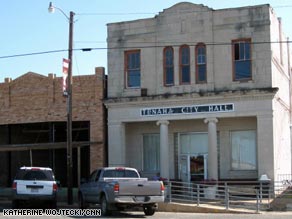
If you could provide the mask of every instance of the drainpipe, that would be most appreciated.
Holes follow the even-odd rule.
[[[289,93],[290,107],[289,111],[290,125],[290,140],[291,154],[291,158],[292,156],[292,89],[291,70],[290,56],[290,52],[289,37],[287,37],[287,49],[288,67],[289,83]],[[291,160],[291,174],[292,172],[292,158]]]

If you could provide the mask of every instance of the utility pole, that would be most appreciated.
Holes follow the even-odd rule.
[[[67,83],[68,87],[67,106],[67,189],[68,187],[67,194],[67,200],[68,204],[72,205],[73,203],[73,172],[73,162],[72,155],[73,157],[72,148],[72,68],[73,40],[73,32],[74,16],[74,12],[70,11],[69,24],[69,44],[68,57],[69,61]]]
[[[73,58],[72,60],[73,54],[73,33],[74,17],[75,13],[71,11],[70,12],[70,16],[68,17],[64,11],[60,8],[53,6],[52,1],[51,3],[50,1],[48,10],[50,13],[54,13],[55,9],[57,9],[68,19],[69,23],[69,36],[68,57],[69,63],[68,67],[67,88],[67,150],[66,154],[67,160],[67,203],[70,205],[74,204],[73,203],[73,162],[72,155],[73,157],[72,148],[72,70]]]

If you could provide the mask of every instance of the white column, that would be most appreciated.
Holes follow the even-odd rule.
[[[125,124],[123,123],[119,123],[115,124],[109,124],[108,127],[108,165],[111,166],[126,166],[126,159],[125,134]]]
[[[217,145],[217,128],[216,123],[219,121],[215,118],[207,118],[203,121],[206,123],[208,123],[208,179],[213,179],[218,180],[218,161],[217,156],[218,158]]]
[[[160,126],[160,175],[161,177],[169,179],[169,153],[168,134],[168,129],[169,121],[165,120],[162,120],[157,122],[158,123],[156,124]]]

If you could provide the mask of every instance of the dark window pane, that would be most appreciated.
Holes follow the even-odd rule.
[[[180,67],[181,79],[181,83],[190,83],[190,56],[189,47],[187,46],[182,46],[180,50]]]
[[[127,82],[128,87],[140,87],[140,52],[138,51],[136,52],[132,52],[127,54],[127,67],[126,71],[127,75]]]
[[[252,78],[251,65],[251,50],[250,45],[251,45],[249,41],[242,41],[240,42],[234,43],[234,74],[235,80],[247,80]]]
[[[197,56],[197,60],[198,64],[204,64],[205,62],[205,47],[199,47],[198,49]]]
[[[128,86],[131,87],[140,87],[140,72],[138,69],[137,71],[133,70],[131,71],[129,71],[128,74]]]
[[[198,82],[202,82],[206,81],[206,65],[198,65]]]
[[[249,79],[251,78],[251,61],[247,60],[248,61],[236,61],[235,64],[235,78],[236,80]]]
[[[165,57],[166,63],[164,64],[168,65],[166,66],[173,65],[173,53],[172,49],[167,49],[165,53]]]
[[[139,68],[140,66],[140,60],[139,53],[132,53],[134,54],[129,54],[128,57],[128,69],[130,69]]]
[[[165,85],[173,85],[174,83],[174,77],[173,60],[173,49],[171,47],[164,49],[164,66],[165,82],[164,80]]]
[[[182,66],[182,83],[189,83],[190,81],[190,67],[188,66]]]
[[[237,43],[235,44],[234,45],[234,58],[235,60],[239,60],[239,44]]]
[[[182,52],[181,57],[181,64],[186,65],[190,64],[189,63],[189,48],[187,47],[183,48],[182,47],[181,54]]]
[[[245,60],[250,59],[250,43],[248,42],[238,42],[240,43],[235,43],[234,46],[234,60]]]
[[[171,67],[167,68],[166,69],[166,82],[165,80],[166,85],[173,85],[174,83],[174,79],[173,68]]]
[[[199,55],[197,58],[197,64],[205,64],[206,60],[205,61],[205,56],[203,55]]]
[[[250,43],[245,43],[245,59],[250,59]]]
[[[240,60],[244,60],[245,58],[245,45],[242,41],[240,44],[239,42],[239,58]]]

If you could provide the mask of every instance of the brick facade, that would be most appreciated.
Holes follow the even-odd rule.
[[[46,122],[67,122],[66,109],[66,99],[63,95],[62,90],[62,77],[57,77],[53,74],[49,74],[48,77],[31,72],[29,72],[14,80],[6,78],[4,83],[0,83],[0,125],[19,124]],[[72,121],[90,121],[90,171],[99,167],[104,166],[106,162],[105,158],[104,109],[103,105],[104,91],[104,68],[99,67],[95,69],[95,74],[91,75],[74,76],[72,92],[73,96],[72,105]]]

